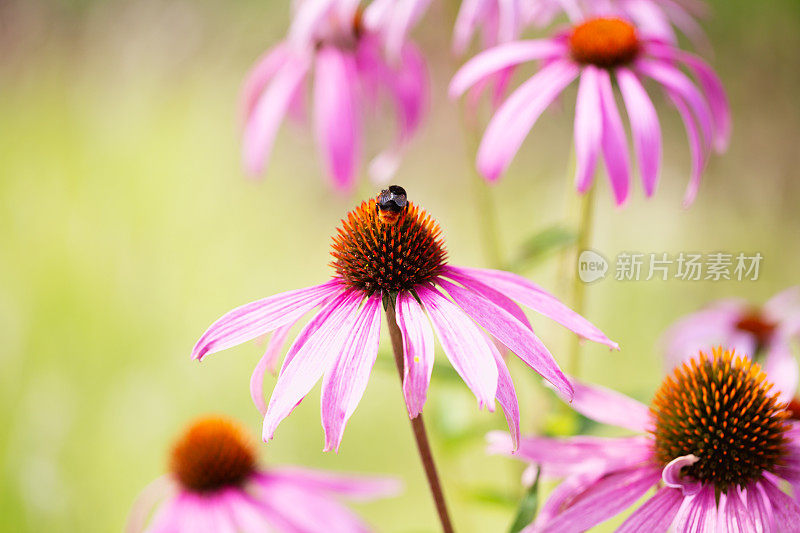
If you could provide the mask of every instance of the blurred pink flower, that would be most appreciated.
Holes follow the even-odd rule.
[[[796,392],[800,370],[792,350],[792,343],[800,340],[800,287],[794,286],[776,295],[761,307],[755,307],[743,300],[725,300],[717,302],[705,309],[682,318],[666,332],[663,339],[665,350],[665,367],[668,372],[700,350],[708,350],[712,347],[720,344],[734,348],[740,353],[744,353],[760,363],[781,394],[781,400],[789,401]]]
[[[642,78],[649,78],[661,85],[683,119],[687,132],[692,158],[691,177],[684,200],[685,206],[692,203],[712,147],[721,152],[726,149],[730,133],[730,113],[724,89],[713,70],[702,60],[669,44],[642,37],[631,23],[617,18],[594,18],[550,39],[514,41],[483,52],[466,63],[456,74],[450,84],[450,97],[457,98],[474,85],[499,72],[527,61],[542,60],[541,70],[515,90],[495,113],[485,132],[477,154],[477,167],[487,180],[494,181],[504,174],[528,133],[544,110],[576,79],[580,77],[575,116],[576,188],[583,194],[592,186],[599,154],[602,152],[617,205],[623,205],[629,196],[631,175],[626,133],[614,96],[612,76],[616,79],[626,107],[632,132],[634,149],[646,196],[651,196],[656,191],[661,165],[661,130],[655,109],[641,82]],[[700,89],[677,67],[682,63],[697,77]]]
[[[343,533],[366,533],[372,529],[337,500],[343,498],[362,501],[395,495],[400,489],[399,482],[390,478],[357,477],[298,468],[262,468],[257,465],[255,449],[248,435],[238,424],[225,418],[212,416],[200,419],[188,427],[173,449],[170,464],[171,473],[158,479],[146,487],[133,506],[126,529],[127,533],[172,533],[179,531],[198,533],[242,532],[325,533],[333,531]],[[148,515],[157,504],[157,509],[148,526]]]
[[[287,40],[270,50],[258,60],[244,82],[241,99],[244,119],[243,162],[248,173],[259,175],[267,164],[277,132],[287,112],[300,119],[304,115],[305,85],[313,73],[313,113],[312,120],[318,148],[334,187],[341,190],[351,190],[359,170],[363,138],[362,123],[365,115],[377,108],[384,95],[396,109],[396,132],[393,144],[372,161],[371,173],[376,180],[386,182],[398,165],[406,144],[419,127],[427,108],[429,88],[426,64],[418,49],[403,37],[392,47],[397,56],[394,60],[386,60],[382,42],[384,29],[367,27],[357,1],[308,0],[299,3]]]
[[[405,359],[403,389],[410,418],[422,413],[433,368],[435,332],[451,364],[477,397],[479,406],[494,410],[495,398],[504,410],[512,435],[519,433],[519,410],[512,380],[500,353],[488,335],[493,336],[547,380],[565,397],[571,397],[572,389],[549,351],[534,333],[518,302],[556,321],[582,337],[617,348],[600,330],[535,284],[515,274],[501,271],[448,266],[438,224],[423,210],[407,201],[405,190],[395,185],[348,214],[334,238],[332,254],[335,277],[324,284],[267,297],[237,308],[213,323],[195,345],[192,355],[196,360],[275,330],[276,334],[250,379],[253,403],[264,413],[263,439],[271,439],[278,425],[322,378],[322,423],[325,434],[325,450],[338,450],[346,423],[355,410],[365,390],[379,348],[381,304],[393,306],[402,335]],[[301,331],[286,355],[268,406],[264,403],[263,374],[280,353],[288,328],[319,305],[321,309]]]
[[[562,438],[523,437],[517,450],[508,434],[497,432],[489,433],[490,452],[508,454],[539,467],[543,478],[564,478],[541,508],[536,519],[523,532],[574,532],[587,530],[629,509],[655,486],[656,492],[634,511],[616,531],[628,533],[673,531],[677,533],[766,531],[771,532],[800,532],[800,506],[779,487],[784,479],[797,488],[800,481],[800,430],[773,392],[757,364],[718,348],[712,357],[702,354],[680,367],[662,383],[650,407],[614,391],[573,382],[575,393],[572,407],[593,420],[641,433],[621,438],[582,436]]]

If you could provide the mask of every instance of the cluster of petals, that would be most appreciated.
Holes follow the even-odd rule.
[[[126,529],[126,533],[173,533],[177,532],[210,533],[230,532],[255,533],[271,532],[290,533],[307,532],[366,533],[373,530],[339,500],[365,501],[395,495],[401,487],[396,480],[388,478],[353,476],[294,467],[277,467],[254,471],[243,486],[222,488],[216,491],[199,493],[183,488],[170,476],[160,477],[145,488],[133,506]],[[147,523],[152,507],[156,507],[153,518]]]
[[[618,348],[600,330],[537,285],[517,275],[502,271],[447,266],[435,282],[415,287],[413,291],[400,291],[391,303],[396,310],[397,323],[402,333],[405,362],[403,388],[409,416],[413,418],[421,413],[426,399],[434,361],[434,331],[451,364],[478,399],[479,405],[493,411],[496,399],[504,411],[512,436],[518,437],[520,416],[515,390],[507,367],[491,337],[495,338],[546,379],[566,400],[572,396],[572,387],[547,348],[533,332],[530,323],[518,303],[549,317],[584,338]],[[338,449],[346,423],[362,398],[377,354],[380,334],[382,300],[394,297],[379,290],[371,294],[350,287],[338,276],[323,284],[280,294],[247,304],[228,313],[212,324],[195,345],[193,356],[195,360],[274,331],[266,351],[253,373],[251,380],[251,398],[264,415],[263,439],[271,439],[280,421],[290,414],[318,381],[322,378],[321,415],[325,436],[325,451]],[[287,352],[268,406],[264,402],[263,377],[268,368],[277,363],[290,330],[297,321],[316,307],[320,310],[302,329]]]
[[[646,405],[612,390],[573,381],[575,391],[572,407],[590,419],[638,433],[629,437],[606,437],[580,436],[560,438],[523,437],[517,450],[506,433],[494,432],[489,434],[489,450],[494,453],[510,454],[539,468],[544,479],[563,479],[542,506],[535,520],[523,532],[577,532],[587,530],[621,513],[632,506],[654,488],[655,492],[621,524],[617,532],[732,532],[758,531],[787,533],[800,531],[800,505],[780,488],[784,480],[795,486],[800,479],[800,429],[794,426],[786,432],[788,457],[775,473],[764,472],[761,478],[743,487],[735,487],[716,495],[714,484],[698,482],[680,471],[698,460],[692,455],[677,457],[663,468],[655,458],[652,430],[654,422],[652,413]]]
[[[626,131],[616,102],[612,81],[616,81],[627,111],[638,168],[646,197],[655,193],[662,164],[662,144],[660,123],[652,100],[643,86],[643,80],[652,80],[661,87],[680,115],[686,128],[691,156],[691,175],[684,200],[685,206],[693,202],[704,170],[712,150],[725,151],[730,133],[730,113],[726,95],[718,77],[703,60],[664,41],[649,38],[636,31],[630,60],[603,66],[576,60],[570,41],[575,28],[546,39],[512,41],[482,52],[466,63],[456,74],[450,84],[450,96],[455,98],[500,72],[530,61],[539,61],[542,65],[538,72],[515,89],[494,114],[485,131],[477,155],[477,167],[487,180],[495,181],[505,173],[524,140],[540,116],[571,83],[580,79],[575,107],[574,134],[577,191],[584,193],[592,186],[598,162],[602,153],[616,205],[623,205],[629,197],[632,171]],[[625,25],[630,24],[615,17],[593,18],[583,24],[601,21],[610,21]],[[685,73],[681,65],[693,74],[696,82]]]
[[[429,84],[426,62],[417,47],[405,39],[408,28],[421,12],[418,2],[397,2],[391,5],[381,0],[373,1],[363,12],[357,0],[305,0],[296,3],[294,17],[287,39],[265,53],[256,63],[246,78],[241,97],[244,121],[242,164],[249,173],[257,175],[263,171],[268,161],[280,126],[288,114],[300,120],[304,119],[307,86],[312,84],[310,99],[313,106],[311,120],[321,158],[334,187],[341,190],[351,190],[360,167],[365,116],[376,111],[383,99],[388,100],[396,110],[395,138],[388,148],[375,157],[370,170],[375,179],[386,180],[393,174],[409,140],[418,129],[426,112],[429,96]],[[407,4],[405,24],[400,28],[398,10]]]
[[[737,352],[754,354],[781,395],[783,401],[790,401],[796,393],[800,371],[792,350],[794,342],[800,341],[800,287],[795,286],[778,293],[759,308],[755,308],[745,300],[731,299],[719,301],[698,312],[685,316],[668,329],[663,338],[665,362],[665,369],[670,370],[701,350],[707,350],[714,346],[723,345],[735,348]],[[756,322],[755,327],[747,327],[751,322]]]

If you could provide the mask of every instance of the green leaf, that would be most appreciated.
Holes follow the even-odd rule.
[[[529,237],[523,244],[519,253],[511,264],[511,269],[515,271],[529,267],[550,255],[576,243],[577,239],[577,235],[575,231],[558,224],[547,228]]]
[[[540,470],[537,469],[536,476],[534,482],[524,495],[519,505],[516,517],[509,530],[509,533],[518,533],[531,523],[534,519],[536,515],[538,507],[538,488],[539,484]]]

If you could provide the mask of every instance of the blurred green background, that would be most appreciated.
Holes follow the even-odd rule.
[[[326,188],[307,129],[284,126],[264,181],[243,177],[238,160],[237,90],[244,73],[257,55],[280,38],[288,23],[288,2],[203,0],[81,1],[0,1],[0,466],[0,529],[7,531],[120,531],[132,500],[145,484],[163,472],[170,441],[186,421],[207,411],[231,414],[260,434],[260,417],[249,399],[248,379],[262,348],[252,343],[213,356],[201,364],[189,360],[190,347],[210,322],[235,305],[278,292],[319,283],[329,276],[328,242],[337,222],[354,203],[376,191],[364,177],[355,196],[343,197]],[[581,376],[648,401],[661,376],[657,338],[675,318],[719,297],[740,296],[759,302],[799,279],[800,126],[800,4],[795,0],[714,0],[712,18],[705,23],[715,48],[714,64],[728,88],[734,114],[734,134],[729,154],[713,159],[696,202],[689,211],[679,207],[690,163],[684,133],[676,113],[656,98],[665,132],[665,166],[658,195],[646,202],[638,185],[627,208],[616,210],[600,175],[594,247],[611,259],[620,252],[761,252],[765,259],[758,282],[602,281],[587,287],[587,315],[623,347],[617,354],[592,345],[585,348]],[[322,453],[318,389],[279,427],[275,440],[262,448],[265,463],[303,464],[326,469],[395,474],[406,482],[406,492],[399,498],[356,507],[379,531],[434,532],[436,523],[384,337],[380,357],[362,403],[349,423],[339,455]],[[445,98],[446,84],[458,64],[448,53],[454,0],[436,2],[414,35],[428,53],[434,86],[432,113],[396,179],[442,223],[453,264],[485,266],[473,200],[471,161],[461,140],[459,109]],[[458,531],[504,531],[510,524],[520,489],[518,462],[484,455],[483,433],[505,425],[501,413],[479,412],[464,384],[436,377],[425,410]],[[568,167],[573,97],[571,93],[537,125],[508,174],[491,192],[499,212],[500,247],[508,257],[533,233],[563,220],[573,197]],[[541,431],[557,404],[533,372],[514,362],[511,367],[519,393],[525,432]],[[563,363],[567,336],[545,320],[533,316],[535,328]],[[562,295],[556,259],[529,268],[525,274]]]

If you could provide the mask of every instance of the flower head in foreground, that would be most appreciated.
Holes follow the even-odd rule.
[[[479,406],[493,410],[496,398],[505,412],[512,435],[519,434],[519,414],[515,391],[506,365],[489,335],[494,337],[545,378],[564,396],[570,398],[573,390],[548,350],[533,332],[529,322],[517,302],[549,317],[583,337],[617,348],[601,331],[532,282],[508,272],[448,266],[439,226],[424,210],[407,200],[405,189],[394,185],[370,201],[366,201],[347,215],[332,242],[334,277],[324,284],[267,297],[233,310],[212,324],[196,344],[192,356],[197,359],[274,331],[267,351],[251,377],[251,395],[264,414],[263,439],[271,439],[278,423],[290,413],[322,377],[322,423],[326,438],[325,450],[338,449],[345,426],[364,393],[378,351],[381,304],[393,306],[402,335],[405,360],[403,391],[411,419],[422,413],[434,362],[434,331],[452,365],[478,399]],[[264,405],[262,385],[265,370],[277,360],[290,327],[317,306],[321,309],[302,330],[287,352],[268,406]]]
[[[574,26],[568,31],[550,39],[509,42],[481,53],[466,63],[453,78],[450,87],[451,97],[458,97],[472,86],[500,71],[527,61],[541,60],[544,67],[512,93],[496,112],[487,127],[477,154],[477,167],[487,180],[494,181],[504,174],[528,133],[544,110],[575,80],[580,78],[575,111],[574,134],[576,161],[576,187],[581,194],[592,186],[599,155],[602,153],[617,205],[623,205],[628,198],[631,184],[631,167],[625,128],[615,100],[612,78],[616,79],[626,108],[639,170],[646,196],[654,194],[658,182],[662,158],[661,130],[654,106],[642,84],[642,79],[651,79],[660,85],[681,116],[688,134],[692,163],[691,176],[684,201],[686,206],[694,200],[701,176],[712,148],[722,151],[726,148],[730,131],[730,115],[726,95],[718,77],[702,60],[667,43],[642,37],[632,24],[620,18],[595,18]],[[700,88],[678,67],[682,64],[696,76]]]
[[[800,287],[795,286],[776,295],[761,307],[755,307],[742,300],[722,300],[705,309],[682,318],[664,334],[665,356],[665,367],[669,370],[690,357],[699,350],[706,350],[720,344],[734,348],[741,353],[752,354],[753,360],[760,362],[769,378],[781,393],[781,399],[788,402],[796,392],[800,370],[792,351],[792,344],[800,339]]]
[[[720,347],[710,356],[703,353],[676,369],[659,387],[650,408],[616,392],[575,383],[574,408],[592,419],[645,434],[631,437],[615,438],[582,436],[558,439],[523,437],[517,457],[541,466],[544,476],[563,478],[526,531],[582,532],[626,510],[655,486],[656,492],[619,527],[622,532],[662,532],[671,527],[676,533],[765,531],[770,532],[800,531],[800,506],[779,488],[781,480],[800,483],[800,433],[788,420],[789,414],[757,364]],[[512,448],[508,435],[490,434],[490,449],[507,454]]]
[[[415,46],[403,39],[397,46],[397,59],[391,62],[385,57],[381,30],[368,27],[357,2],[311,1],[299,3],[287,41],[268,51],[255,65],[246,78],[241,97],[245,125],[243,137],[243,163],[248,172],[256,175],[262,172],[270,156],[277,132],[287,112],[301,119],[304,115],[305,85],[313,72],[313,88],[311,98],[313,105],[312,122],[320,155],[335,187],[346,191],[352,187],[360,165],[363,135],[362,124],[365,114],[376,109],[384,95],[396,109],[396,132],[393,144],[374,159],[370,171],[375,179],[386,180],[394,173],[407,143],[419,127],[427,107],[429,86],[425,61]]]
[[[170,459],[170,474],[158,479],[146,488],[135,503],[126,530],[130,533],[143,531],[152,508],[161,500],[159,507],[146,529],[147,533],[171,533],[177,531],[191,531],[195,533],[217,533],[223,531],[238,531],[250,533],[273,531],[288,533],[337,531],[343,533],[361,533],[370,531],[369,527],[339,502],[338,498],[365,500],[393,495],[399,490],[399,483],[393,479],[354,477],[297,468],[260,468],[257,463],[255,447],[248,434],[236,423],[223,417],[209,416],[192,423],[174,445]]]

